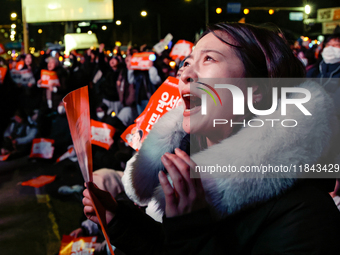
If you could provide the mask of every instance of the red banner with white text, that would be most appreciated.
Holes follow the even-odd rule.
[[[172,77],[168,77],[163,83],[156,91],[151,97],[148,104],[145,109],[141,114],[135,121],[135,123],[131,125],[125,130],[121,136],[121,138],[133,148],[138,151],[142,143],[147,136],[150,131],[155,123],[167,112],[174,108],[179,104],[180,100],[180,94],[178,88],[178,79]]]

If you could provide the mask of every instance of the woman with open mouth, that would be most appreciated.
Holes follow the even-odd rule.
[[[281,34],[251,25],[235,23],[221,23],[212,26],[203,34],[180,70],[179,88],[183,101],[183,105],[166,114],[157,122],[138,152],[128,163],[123,179],[126,194],[133,202],[127,200],[122,194],[110,202],[116,205],[115,209],[107,209],[106,215],[112,244],[127,254],[337,254],[340,224],[340,214],[328,193],[334,189],[334,172],[339,172],[339,166],[333,163],[337,153],[338,120],[330,97],[318,84],[302,80],[279,80],[275,78],[303,78],[305,74],[302,64],[293,54]],[[87,190],[84,190],[84,214],[93,221],[98,222]],[[243,124],[255,119],[264,121],[271,120],[272,125],[261,125],[254,129]],[[282,118],[297,121],[295,126],[273,125]],[[234,125],[216,125],[216,119],[228,120]],[[240,99],[244,99],[242,115],[235,106]],[[148,206],[145,215],[133,203],[141,207]],[[162,223],[157,222],[146,215],[148,214]],[[151,204],[157,209],[152,211]]]

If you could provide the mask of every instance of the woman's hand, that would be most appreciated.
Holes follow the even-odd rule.
[[[173,183],[173,188],[167,178],[166,174],[162,171],[159,172],[159,180],[165,195],[166,206],[165,211],[167,217],[173,217],[193,212],[202,209],[208,205],[206,201],[203,186],[200,178],[190,178],[190,169],[195,169],[196,165],[185,152],[177,148],[175,150],[175,154],[165,153],[161,159],[170,176]]]
[[[116,202],[108,192],[106,192],[99,190],[97,186],[94,184],[97,189],[102,192],[96,192],[96,196],[105,210],[106,222],[107,224],[113,219],[115,215],[115,211],[117,204]],[[88,189],[86,189],[82,192],[84,197],[82,201],[84,206],[84,213],[87,218],[94,222],[94,223],[99,224],[99,221],[95,212],[94,206]],[[107,193],[110,195],[105,194],[103,193]]]

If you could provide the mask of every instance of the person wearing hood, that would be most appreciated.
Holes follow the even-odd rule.
[[[128,200],[123,193],[108,201],[98,197],[106,209],[106,219],[112,244],[127,254],[337,254],[338,248],[340,214],[328,192],[334,189],[335,181],[331,175],[308,175],[309,179],[303,174],[314,165],[340,168],[332,163],[337,152],[338,122],[332,101],[326,91],[317,83],[300,79],[263,79],[268,78],[301,78],[305,76],[303,64],[293,55],[285,40],[272,31],[246,24],[234,23],[221,23],[209,27],[201,37],[180,71],[179,88],[184,104],[165,114],[154,126],[138,151],[128,163],[122,179]],[[90,219],[98,223],[88,190],[84,189],[84,214]],[[286,100],[302,101],[301,94],[309,95],[310,100],[306,100],[297,107],[291,104],[283,115]],[[269,120],[294,120],[297,125],[265,124],[255,125]],[[255,171],[270,166],[275,169],[297,167],[297,171]],[[281,93],[283,104],[275,89],[293,92],[288,95]],[[141,207],[147,206],[145,215],[134,203]],[[247,101],[240,103],[243,94]],[[238,108],[245,111],[234,114]],[[217,171],[219,166],[225,171]],[[247,172],[243,169],[256,169]]]

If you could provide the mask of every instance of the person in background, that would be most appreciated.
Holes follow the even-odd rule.
[[[67,68],[68,73],[69,71],[69,76],[67,80],[69,90],[72,91],[82,87],[88,85],[88,81],[86,79],[86,74],[84,68],[84,64],[83,66],[80,62],[80,57],[75,50],[74,50],[70,52],[70,53],[68,61],[69,65]]]
[[[93,144],[92,145],[93,165],[93,169],[96,170],[102,168],[121,169],[120,160],[114,157],[115,153],[119,150],[118,146],[121,139],[119,133],[120,135],[120,126],[117,124],[122,124],[119,120],[115,115],[113,118],[111,114],[107,114],[108,110],[108,106],[102,102],[100,105],[96,107],[96,116],[93,116],[92,119],[111,125],[115,128],[115,132],[112,138],[113,142],[109,149],[104,148],[100,146]]]
[[[50,115],[49,120],[50,118],[50,132],[46,138],[52,139],[54,140],[54,144],[53,145],[55,149],[54,148],[53,158],[56,159],[60,156],[67,151],[68,147],[73,144],[70,132],[69,126],[64,105],[62,101],[60,101],[57,108],[57,111]]]
[[[319,78],[317,80],[320,84],[322,86],[330,93],[333,99],[338,116],[340,119],[340,84],[339,79],[332,79],[335,78],[340,78],[340,34],[334,34],[327,37],[324,42],[324,48],[322,52],[321,51],[322,60],[319,65],[315,66],[309,70],[306,76],[312,78]]]
[[[52,111],[56,112],[60,102],[62,99],[69,91],[67,87],[67,81],[68,75],[66,71],[60,64],[59,60],[55,57],[50,57],[48,58],[47,69],[49,71],[55,71],[57,75],[58,79],[58,85],[53,86],[49,86],[51,87],[45,89],[45,93],[43,93],[43,108],[47,108],[52,110]],[[40,86],[42,81],[40,77],[37,83],[39,87]]]
[[[40,77],[40,69],[36,66],[36,62],[35,57],[29,53],[25,55],[24,62],[25,63],[22,69],[20,70],[22,74],[21,85],[22,90],[20,102],[21,102],[21,106],[29,111],[32,111],[40,108],[42,99],[42,95],[43,89],[37,88],[37,81]]]
[[[105,46],[104,44],[100,44],[99,50],[98,63],[98,70],[96,76],[100,71],[101,75],[100,77],[95,83],[95,80],[93,81],[95,90],[98,95],[98,101],[107,105],[108,106],[108,110],[107,114],[110,114],[113,110],[117,115],[123,107],[119,97],[118,88],[117,84],[118,78],[122,68],[122,64],[117,56],[112,57],[107,63],[105,60],[104,48]]]
[[[26,155],[28,155],[30,151],[33,139],[36,137],[38,130],[35,122],[31,121],[31,120],[27,115],[24,110],[18,109],[15,113],[10,124],[5,131],[3,135],[4,139],[3,145],[1,147],[1,155],[11,154],[10,158],[14,158]]]
[[[127,78],[128,82],[134,84],[135,95],[135,99],[138,115],[139,115],[143,112],[147,105],[151,96],[155,92],[159,85],[163,82],[160,75],[158,74],[158,70],[155,65],[151,66],[148,71],[134,70],[131,68],[131,64],[127,62],[127,70],[128,68]]]
[[[2,109],[0,112],[0,144],[2,144],[3,137],[2,135],[6,129],[10,122],[19,103],[18,98],[18,90],[13,81],[11,76],[10,69],[6,60],[0,57],[0,67],[2,70],[0,82],[0,109]]]

